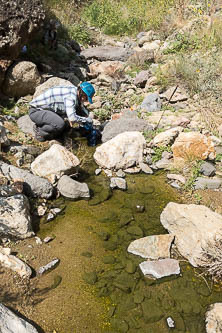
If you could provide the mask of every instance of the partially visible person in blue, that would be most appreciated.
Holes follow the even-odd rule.
[[[90,128],[90,132],[93,130],[92,121],[87,110],[84,106],[85,101],[86,102],[92,103],[92,98],[95,93],[95,90],[91,83],[87,82],[82,82],[79,87],[71,86],[57,86],[50,88],[30,102],[29,116],[34,123],[35,138],[41,142],[59,137],[66,128],[64,118],[68,118],[69,123],[71,127],[77,122],[83,125],[83,127]]]

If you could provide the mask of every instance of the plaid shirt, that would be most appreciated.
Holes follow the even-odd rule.
[[[87,121],[85,117],[78,116],[76,113],[76,108],[79,104],[77,96],[77,87],[73,86],[56,86],[47,90],[43,93],[34,99],[30,102],[30,106],[31,106],[40,110],[48,110],[53,111],[63,117],[67,116],[69,121],[74,121],[83,123]],[[85,108],[83,106],[83,111],[87,112]]]

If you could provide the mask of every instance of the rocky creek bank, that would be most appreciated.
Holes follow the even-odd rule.
[[[55,74],[51,78],[39,72],[35,64],[22,61],[14,65],[6,75],[3,84],[3,91],[9,95],[24,99],[18,99],[16,107],[16,116],[1,115],[0,139],[2,154],[0,165],[1,184],[0,191],[1,222],[0,226],[1,240],[0,261],[6,275],[9,270],[26,282],[35,277],[59,267],[60,257],[45,259],[43,249],[39,261],[39,268],[33,269],[31,261],[18,258],[10,249],[13,240],[21,242],[39,232],[39,219],[48,223],[64,212],[64,207],[53,203],[60,197],[74,200],[96,198],[95,205],[105,202],[119,190],[130,191],[132,178],[142,174],[144,185],[139,187],[140,198],[149,194],[150,189],[147,185],[158,171],[164,170],[166,174],[165,180],[182,198],[180,203],[165,201],[159,216],[159,221],[162,225],[162,234],[153,234],[148,230],[132,223],[135,219],[131,211],[119,208],[119,216],[117,220],[127,231],[128,237],[120,233],[109,240],[109,235],[103,234],[104,239],[110,251],[115,251],[123,237],[127,244],[125,252],[135,256],[136,264],[131,257],[126,266],[127,273],[123,273],[119,264],[119,279],[107,275],[100,285],[101,295],[106,297],[120,289],[127,299],[130,310],[136,308],[135,304],[141,304],[137,317],[144,317],[146,324],[158,325],[161,320],[182,332],[186,330],[186,324],[181,317],[181,312],[188,322],[192,311],[197,315],[206,313],[206,324],[205,328],[208,333],[221,330],[220,302],[210,305],[206,302],[205,307],[193,300],[192,309],[177,296],[177,305],[162,305],[151,313],[153,292],[149,292],[149,285],[165,282],[164,278],[179,278],[171,283],[179,288],[179,279],[185,272],[180,260],[187,260],[192,266],[209,273],[211,277],[221,279],[220,262],[222,231],[221,203],[212,202],[208,199],[214,194],[221,198],[221,161],[222,143],[221,138],[210,131],[206,123],[201,118],[199,110],[201,106],[195,96],[191,97],[182,85],[168,87],[163,90],[157,83],[155,76],[156,66],[155,59],[157,54],[161,56],[163,49],[162,42],[150,31],[141,38],[120,42],[107,40],[107,45],[84,49],[79,55],[72,51],[68,45],[66,51],[75,53],[75,61]],[[89,80],[96,88],[95,102],[91,107],[91,111],[94,116],[94,125],[102,130],[102,142],[92,154],[94,161],[97,165],[96,169],[84,164],[88,154],[75,128],[59,142],[38,143],[34,141],[32,123],[27,115],[21,112],[29,100],[51,86],[63,84],[77,84],[83,79]],[[13,314],[2,303],[0,311],[4,319],[0,324],[3,332],[10,332],[6,325],[20,325],[25,332],[36,332],[35,328]],[[151,63],[149,70],[140,72],[133,79],[127,72],[135,58],[144,52]],[[113,316],[116,309],[114,305],[111,317],[112,326],[115,331],[125,332],[140,328],[139,324],[122,318]],[[99,178],[107,184],[106,189],[102,188],[91,190],[92,184],[87,185],[87,173],[89,178],[93,173],[95,184]],[[98,281],[98,275],[94,271],[85,275],[85,281],[94,286]],[[36,237],[34,241],[44,248],[53,238],[40,238]],[[146,205],[138,203],[134,209],[143,214],[147,209]],[[183,203],[192,190],[191,203]],[[112,265],[116,259],[111,256],[105,260]],[[143,287],[136,289],[133,278]],[[114,304],[119,296],[114,293],[112,300]],[[106,280],[112,280],[111,290]],[[140,281],[141,275],[144,279],[145,287]],[[218,134],[222,130],[218,125]],[[129,277],[135,273],[137,277]],[[208,201],[204,199],[207,193]],[[165,62],[162,66],[170,65]],[[113,216],[108,222],[117,217]]]

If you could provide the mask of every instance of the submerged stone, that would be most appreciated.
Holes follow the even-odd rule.
[[[151,323],[156,322],[160,320],[164,317],[164,314],[161,308],[160,309],[158,304],[157,304],[152,300],[147,300],[147,299],[142,303],[142,307],[144,320],[146,323]]]
[[[129,259],[126,263],[126,265],[125,269],[127,273],[131,274],[135,273],[136,269],[136,265],[131,261]]]
[[[115,263],[116,260],[115,257],[111,256],[104,256],[103,259],[103,263],[107,264],[111,264]]]
[[[140,227],[136,226],[131,226],[127,228],[127,232],[130,234],[140,237],[143,236],[143,231]]]
[[[91,272],[87,273],[84,273],[83,278],[83,280],[87,283],[91,285],[93,285],[97,282],[98,278],[96,272]]]
[[[173,259],[161,259],[163,260],[149,261],[145,261],[143,262],[139,265],[144,275],[147,275],[152,277],[155,279],[159,279],[168,276],[172,275],[176,275],[180,273],[180,268],[179,263],[177,260]]]
[[[170,249],[174,236],[172,235],[167,234],[165,235],[159,235],[149,236],[142,238],[136,240],[131,243],[128,248],[127,251],[136,255],[138,255],[144,258],[154,259],[165,258],[169,258],[170,256]]]
[[[128,332],[129,327],[126,321],[121,319],[113,318],[111,320],[111,324],[113,327],[115,329],[121,333],[125,333]]]

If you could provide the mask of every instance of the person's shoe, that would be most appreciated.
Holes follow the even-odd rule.
[[[44,142],[47,140],[45,138],[38,133],[35,134],[35,139],[39,141],[40,142]]]
[[[42,136],[40,135],[38,127],[36,126],[35,130],[33,126],[33,130],[35,131],[35,139],[39,141],[39,142],[43,142],[47,140]]]
[[[38,126],[37,128],[36,124],[33,125],[33,130],[35,134],[38,132]]]

